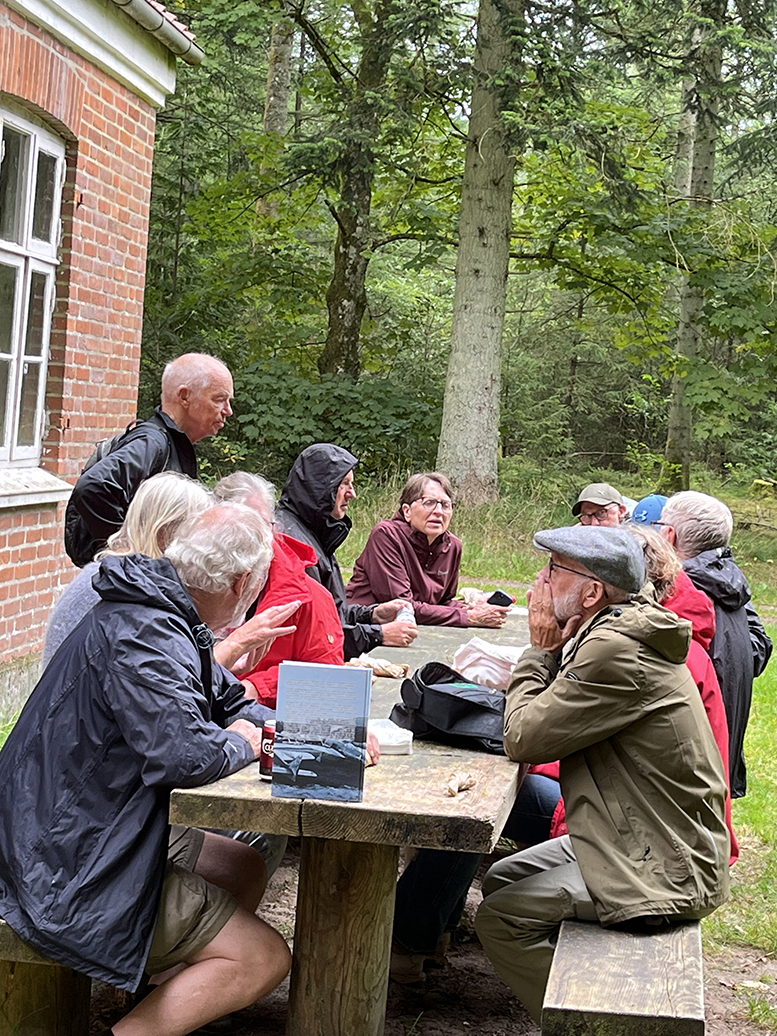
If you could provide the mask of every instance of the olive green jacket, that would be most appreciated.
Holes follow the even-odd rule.
[[[644,915],[700,917],[728,899],[729,836],[725,821],[726,780],[722,762],[698,690],[685,664],[692,625],[644,596],[632,602],[606,608],[586,623],[565,650],[562,660],[542,649],[528,648],[517,664],[507,696],[505,718],[505,750],[513,760],[537,763],[560,759],[560,778],[568,828],[578,863],[602,924],[611,925]]]

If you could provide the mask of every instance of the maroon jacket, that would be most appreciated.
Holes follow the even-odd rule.
[[[467,612],[463,603],[453,601],[457,589],[462,550],[461,540],[446,531],[429,544],[426,535],[413,530],[399,510],[391,519],[378,523],[372,531],[363,552],[356,562],[353,576],[347,587],[348,603],[369,605],[401,598],[412,600],[417,623],[425,625],[468,626]]]

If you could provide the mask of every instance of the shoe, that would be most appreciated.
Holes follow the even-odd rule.
[[[398,952],[392,948],[390,963],[390,978],[401,984],[413,984],[424,983],[426,979],[424,968],[424,963],[427,958],[424,954],[414,954]]]
[[[428,970],[442,969],[448,966],[448,960],[446,955],[450,947],[451,941],[451,932],[444,932],[440,938],[436,947],[434,955],[426,956],[423,967]]]

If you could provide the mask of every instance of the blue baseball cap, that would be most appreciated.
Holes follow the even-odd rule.
[[[657,494],[652,494],[638,501],[632,512],[631,521],[635,523],[650,525],[660,521],[663,510],[668,498],[665,496]]]

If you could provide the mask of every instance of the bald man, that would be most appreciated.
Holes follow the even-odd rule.
[[[232,412],[233,381],[229,369],[220,360],[206,354],[187,353],[168,363],[163,372],[161,406],[157,407],[152,417],[127,433],[119,447],[92,466],[80,476],[68,503],[65,520],[65,544],[68,555],[79,566],[86,565],[122,525],[128,506],[140,484],[147,478],[162,471],[175,471],[197,478],[197,461],[193,446],[198,441],[219,432]]]

